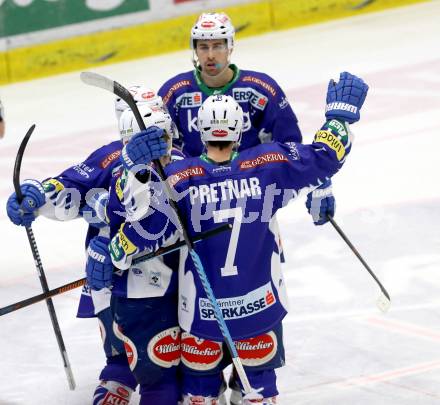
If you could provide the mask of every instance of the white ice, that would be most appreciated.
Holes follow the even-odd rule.
[[[440,183],[438,178],[440,170],[440,2],[433,2],[255,37],[238,41],[233,58],[239,67],[267,72],[281,84],[298,116],[307,143],[322,122],[327,81],[346,70],[361,76],[370,84],[370,91],[359,123],[353,125],[356,141],[346,166],[334,179],[334,190],[338,205],[336,219],[393,297],[391,309],[385,316],[374,305],[380,289],[331,226],[314,227],[301,199],[290,206],[279,215],[288,263],[285,268],[291,308],[284,324],[287,365],[279,372],[280,404],[404,405],[440,403]],[[0,241],[1,251],[0,307],[36,294],[41,290],[24,229],[13,226],[6,217],[5,202],[12,189],[12,169],[18,145],[30,125],[36,123],[37,127],[23,159],[22,179],[28,177],[41,179],[85,158],[91,151],[117,137],[112,97],[108,93],[81,84],[78,71],[50,78],[5,86],[0,90],[7,114],[7,135],[0,143]],[[45,302],[0,317],[0,405],[55,404],[83,405],[89,403],[105,358],[102,350],[96,321],[75,319],[79,289],[53,298],[78,387],[73,392],[68,389]],[[84,276],[83,242],[86,226],[81,220],[63,224],[40,218],[33,227],[50,287],[55,287]],[[156,88],[172,75],[191,68],[189,50],[177,53],[92,69],[127,85],[144,83]]]

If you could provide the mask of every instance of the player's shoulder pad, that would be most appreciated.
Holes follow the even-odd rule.
[[[292,151],[288,145],[275,142],[271,143],[264,143],[240,152],[238,159],[238,165],[241,170],[257,169],[261,167],[271,168],[273,164],[288,163],[292,158]]]
[[[171,150],[171,160],[172,162],[185,159],[186,157],[186,155],[184,153],[184,152],[177,148],[173,147]]]
[[[100,148],[100,154],[101,158],[99,164],[100,168],[105,169],[111,166],[112,168],[115,164],[119,164],[119,158],[122,152],[122,141],[118,140],[104,146]]]
[[[158,91],[158,95],[162,97],[164,104],[168,105],[171,99],[175,97],[183,91],[194,85],[194,80],[193,71],[189,71],[177,75],[165,82]]]
[[[86,163],[91,162],[93,166],[104,170],[110,167],[113,167],[114,164],[118,163],[122,148],[122,141],[118,140],[102,146],[94,151],[87,158],[83,163],[88,164]]]
[[[84,160],[64,170],[57,178],[76,179],[80,176],[88,182],[93,180],[94,181],[98,179],[104,180],[103,174],[112,173],[113,176],[115,167],[120,165],[119,158],[121,151],[122,145],[121,141],[114,141],[95,150]],[[94,186],[98,187],[98,183]]]
[[[193,177],[200,177],[205,175],[206,173],[203,163],[199,157],[193,157],[191,158],[187,158],[182,160],[178,160],[171,163],[165,168],[169,184],[172,186],[183,183],[184,181],[189,179]]]
[[[241,74],[236,86],[245,85],[248,87],[252,87],[256,89],[266,95],[275,98],[279,98],[283,93],[280,87],[276,81],[272,77],[267,74],[260,72],[248,70],[241,70]]]
[[[122,150],[122,143],[119,139],[118,141],[114,141],[105,145],[102,146],[94,150],[86,159],[86,161],[92,159],[98,159],[107,155],[108,154],[118,150]]]
[[[172,161],[169,165],[166,166],[165,170],[167,175],[171,175],[179,171],[192,166],[197,165],[201,163],[201,161],[199,157],[186,157],[186,158],[179,160]]]

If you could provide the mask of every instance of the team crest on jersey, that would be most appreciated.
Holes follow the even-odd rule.
[[[192,369],[197,370],[204,371],[213,369],[219,364],[223,357],[222,343],[198,338],[188,333],[184,332],[182,334],[181,343],[182,351],[181,356],[183,364]]]
[[[253,159],[242,161],[239,166],[241,170],[251,169],[260,166],[271,163],[288,162],[287,157],[281,153],[277,152],[270,152],[272,153],[267,153],[259,156]]]
[[[187,108],[200,107],[202,103],[202,93],[200,92],[193,92],[189,93],[184,93],[176,98],[176,106],[180,108]]]
[[[149,274],[149,284],[156,287],[161,287],[161,272],[159,271],[150,271]]]
[[[282,109],[286,108],[289,104],[289,103],[286,97],[283,97],[281,101],[278,104],[279,108]]]
[[[85,295],[86,296],[91,297],[91,287],[86,283],[85,283],[82,288],[81,295]]]
[[[245,295],[219,299],[217,301],[223,316],[225,320],[239,319],[249,317],[257,314],[267,309],[276,303],[277,301],[272,289],[271,283],[270,282],[254,290]],[[199,311],[201,320],[208,321],[216,321],[215,313],[210,302],[207,298],[199,298]]]
[[[300,158],[299,152],[298,151],[297,146],[295,142],[288,142],[284,143],[289,147],[289,156],[294,160],[299,160]]]
[[[138,355],[137,350],[135,345],[128,337],[124,335],[121,327],[114,322],[113,323],[113,331],[116,337],[122,341],[123,341],[126,354],[130,369],[131,369],[132,372],[136,366],[138,359]]]
[[[191,167],[184,170],[176,173],[170,177],[168,181],[171,186],[175,185],[182,180],[185,180],[191,177],[205,176],[205,171],[203,167],[201,166],[194,166],[196,167]]]
[[[148,355],[152,362],[162,367],[168,368],[179,365],[181,354],[180,331],[180,327],[173,327],[163,331],[154,336],[149,342],[147,347]]]
[[[264,95],[255,89],[251,87],[247,87],[245,88],[235,88],[232,90],[233,98],[239,103],[243,103],[248,102],[255,108],[259,110],[264,110],[268,102],[268,98]]]
[[[107,168],[113,161],[119,158],[121,154],[121,150],[116,150],[118,151],[115,151],[106,156],[101,162],[101,164],[100,164],[103,169]]]
[[[234,342],[243,365],[248,366],[260,366],[270,361],[276,354],[278,345],[276,336],[274,332],[270,331],[270,332],[254,337]]]
[[[188,309],[188,298],[186,296],[180,295],[181,302],[180,307],[182,311],[189,312]]]

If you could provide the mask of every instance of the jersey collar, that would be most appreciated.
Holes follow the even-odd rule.
[[[193,71],[195,80],[196,80],[197,84],[202,92],[209,96],[219,94],[225,94],[234,83],[239,79],[240,71],[236,65],[230,64],[229,66],[234,72],[232,80],[222,87],[218,88],[210,88],[202,81],[200,70],[196,69]]]
[[[206,153],[202,153],[202,154],[200,157],[201,160],[208,163],[218,166],[221,166],[229,164],[232,161],[237,158],[239,154],[237,151],[233,151],[230,156],[229,160],[227,160],[223,162],[217,162],[208,157]]]

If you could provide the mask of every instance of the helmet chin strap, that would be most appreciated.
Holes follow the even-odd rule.
[[[198,63],[198,58],[197,58],[195,50],[192,51],[192,56],[191,60],[194,67],[196,69],[200,71],[201,71],[201,70]]]

